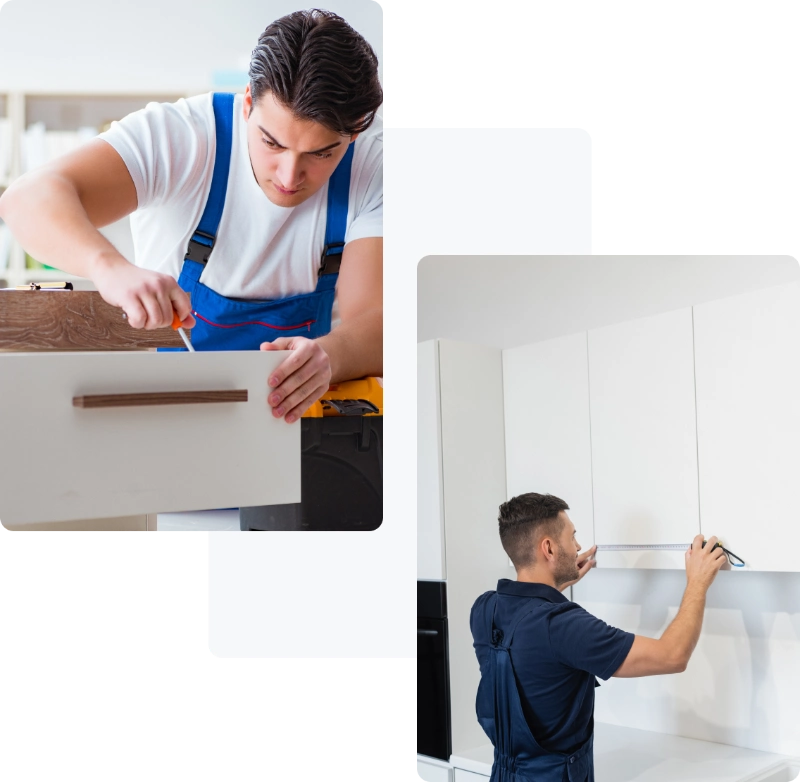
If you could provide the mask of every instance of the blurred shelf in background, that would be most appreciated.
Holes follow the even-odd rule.
[[[186,95],[175,94],[111,94],[105,93],[63,94],[8,92],[0,95],[0,193],[22,174],[75,149],[108,128],[112,122],[144,107],[150,102],[173,102]],[[39,264],[28,256],[0,220],[0,287],[11,287],[36,281],[67,280],[84,290],[93,288],[89,281]],[[100,230],[126,258],[133,261],[133,247],[128,218]]]

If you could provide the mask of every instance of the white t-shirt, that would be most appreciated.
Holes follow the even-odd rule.
[[[190,238],[200,221],[211,186],[215,151],[215,127],[211,93],[169,103],[154,103],[120,120],[100,136],[120,154],[131,175],[137,191],[138,209],[131,217],[136,265],[179,277]],[[274,206],[257,184],[250,164],[241,95],[234,96],[231,162],[225,204],[214,248],[200,281],[225,297],[248,299],[277,299],[314,291],[324,243],[328,184],[297,207]],[[382,236],[382,124],[378,116],[372,126],[355,140],[345,241]],[[334,304],[332,326],[338,325],[338,296]]]

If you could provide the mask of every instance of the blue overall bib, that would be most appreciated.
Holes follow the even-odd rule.
[[[214,93],[213,99],[216,133],[216,151],[212,182],[206,205],[198,226],[191,238],[178,282],[179,286],[189,294],[196,325],[191,332],[192,345],[197,351],[258,349],[262,342],[270,342],[280,337],[302,336],[315,339],[326,334],[331,330],[331,315],[346,229],[354,142],[350,143],[346,153],[329,180],[325,241],[316,288],[313,292],[274,300],[243,300],[221,296],[199,281],[214,246],[225,202],[231,156],[234,94]]]
[[[496,593],[487,607],[486,616],[491,640],[488,669],[482,677],[477,694],[476,709],[479,722],[494,746],[494,760],[490,782],[594,782],[592,736],[575,752],[568,754],[547,751],[537,743],[524,716],[510,653],[515,630],[521,620],[537,606],[521,611],[509,627],[498,627],[495,622]]]

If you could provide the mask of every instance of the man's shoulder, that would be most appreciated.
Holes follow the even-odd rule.
[[[497,594],[493,589],[484,593],[477,598],[473,604],[470,613],[470,623],[474,636],[475,630],[475,623],[479,616],[481,616],[485,610],[488,602]]]
[[[186,123],[198,130],[206,132],[214,128],[213,93],[204,93],[180,99],[170,103],[149,104],[148,108],[158,111],[159,110],[169,117],[180,122]],[[235,107],[232,114],[235,121],[237,114]]]
[[[473,605],[473,610],[480,605],[484,604],[490,599],[498,593],[494,590],[490,590],[480,595],[475,601]]]
[[[612,633],[616,633],[620,631],[588,611],[579,604],[571,601],[555,605],[550,604],[546,610],[546,614],[543,618],[547,625],[548,634],[552,637],[571,637],[575,635],[582,636],[590,634],[600,637]]]
[[[128,115],[118,122],[112,123],[111,129],[104,134],[113,137],[118,128],[137,135],[144,132],[148,137],[156,139],[162,136],[182,136],[188,132],[207,136],[214,127],[214,121],[211,92],[169,102],[165,101],[151,101],[143,108]]]
[[[378,163],[382,161],[383,125],[380,115],[376,115],[374,121],[367,130],[363,132],[357,137],[355,145],[355,154],[360,158],[364,158],[366,162]]]
[[[381,115],[376,114],[370,127],[361,134],[365,139],[382,142],[383,124]]]
[[[571,601],[555,603],[541,599],[531,598],[531,610],[526,611],[520,619],[518,632],[523,632],[527,629],[546,621],[548,626],[568,624],[575,622],[595,622],[600,621],[578,604]]]

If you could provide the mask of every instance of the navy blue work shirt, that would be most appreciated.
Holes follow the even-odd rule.
[[[633,643],[635,635],[610,626],[567,598],[554,588],[545,584],[502,579],[498,582],[495,624],[498,628],[509,628],[520,611],[529,611],[517,627],[512,640],[510,653],[524,714],[535,739],[543,749],[552,752],[570,753],[584,743],[593,732],[594,691],[597,684],[595,676],[606,680],[621,666]],[[488,634],[491,620],[489,599],[495,592],[487,592],[479,597],[471,609],[470,624],[482,676],[486,675],[491,639]]]

